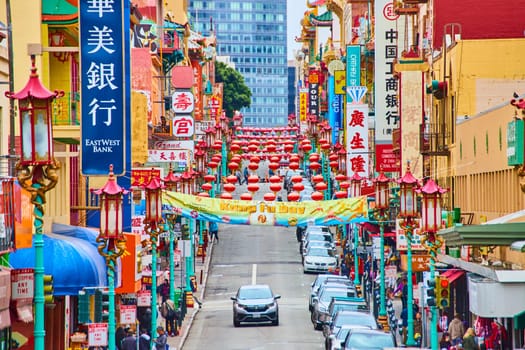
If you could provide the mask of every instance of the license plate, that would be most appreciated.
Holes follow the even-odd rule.
[[[259,318],[262,316],[259,314],[255,314],[254,313],[253,318]]]

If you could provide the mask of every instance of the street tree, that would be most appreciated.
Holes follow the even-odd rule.
[[[244,77],[239,72],[222,62],[217,61],[215,65],[215,81],[218,83],[223,83],[223,108],[225,111],[228,118],[232,118],[235,110],[240,110],[244,107],[249,107],[251,103],[251,92],[244,82]]]

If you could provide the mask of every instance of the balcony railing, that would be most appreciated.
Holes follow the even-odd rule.
[[[446,129],[445,125],[441,124],[430,123],[420,124],[420,152],[422,155],[435,156],[449,156],[450,152],[448,147],[448,143],[450,138],[450,133]]]
[[[70,92],[71,93],[66,93],[64,97],[57,99],[53,100],[53,125],[58,126],[63,126],[80,125],[80,117],[79,106],[80,96],[78,92],[74,93]]]

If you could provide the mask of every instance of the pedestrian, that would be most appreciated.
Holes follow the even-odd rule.
[[[422,329],[422,316],[420,312],[418,311],[415,315],[415,317],[413,327],[414,338],[416,342],[416,344],[419,348],[421,346],[422,334],[423,330]]]
[[[149,336],[151,337],[153,335],[150,333],[152,326],[152,312],[151,308],[147,308],[139,307],[138,309],[140,310],[138,314],[138,316],[141,328],[142,328],[146,329]]]
[[[450,340],[450,336],[448,332],[443,332],[440,340],[439,345],[440,350],[449,350],[452,344],[451,344]]]
[[[407,307],[408,289],[408,286],[407,279],[405,276],[403,279],[403,285],[401,298],[402,300],[402,307],[405,308]]]
[[[219,243],[218,232],[218,225],[216,222],[212,222],[211,221],[209,231],[210,229],[210,240],[213,242],[215,239],[216,243]]]
[[[175,326],[176,312],[174,302],[170,299],[168,299],[162,303],[160,307],[160,312],[163,318],[165,318],[165,327],[166,333],[173,337],[177,335],[178,332]]]
[[[120,326],[116,329],[115,338],[116,346],[117,350],[122,350],[121,345],[124,338],[126,337],[127,333],[125,328],[121,325],[118,325]]]
[[[161,297],[162,302],[166,301],[169,297],[170,293],[170,285],[168,279],[164,279],[164,281],[158,288],[159,294]]]
[[[139,346],[139,350],[150,350],[150,342],[151,338],[148,333],[147,329],[143,328],[141,328],[140,331],[139,342],[138,340]]]
[[[162,326],[158,326],[157,329],[157,333],[158,335],[156,339],[154,339],[155,349],[158,350],[166,350],[167,340],[167,336],[163,327]]]
[[[248,169],[249,168],[245,167],[243,173],[244,179],[244,183],[247,184],[248,182],[248,178],[249,174]]]
[[[456,313],[453,319],[450,323],[448,327],[449,335],[450,333],[451,344],[455,346],[456,345],[461,344],[463,336],[465,332],[465,330],[463,322],[460,314]]]
[[[463,341],[462,346],[464,350],[479,350],[479,346],[478,346],[473,328],[468,328],[463,337]]]
[[[236,173],[237,180],[240,186],[241,185],[242,185],[243,182],[242,179],[241,171],[238,169],[237,168],[235,175]]]
[[[126,336],[122,341],[120,349],[123,350],[136,350],[137,342],[137,340],[134,334],[133,330],[128,328],[127,330],[127,334]]]

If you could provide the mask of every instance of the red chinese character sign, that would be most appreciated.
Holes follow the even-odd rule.
[[[193,117],[186,115],[184,116],[178,116],[174,117],[172,122],[173,126],[172,130],[173,136],[182,138],[189,137],[193,137],[195,129]]]
[[[364,95],[364,92],[359,99],[354,99],[355,102],[347,103],[346,114],[347,112],[346,123],[346,133],[347,165],[347,174],[350,178],[353,174],[357,174],[362,177],[368,178],[369,170],[369,156],[368,119],[368,105],[361,102],[361,100]]]
[[[194,108],[194,97],[192,93],[188,91],[178,91],[172,94],[172,110],[176,113],[189,113],[193,112]]]

